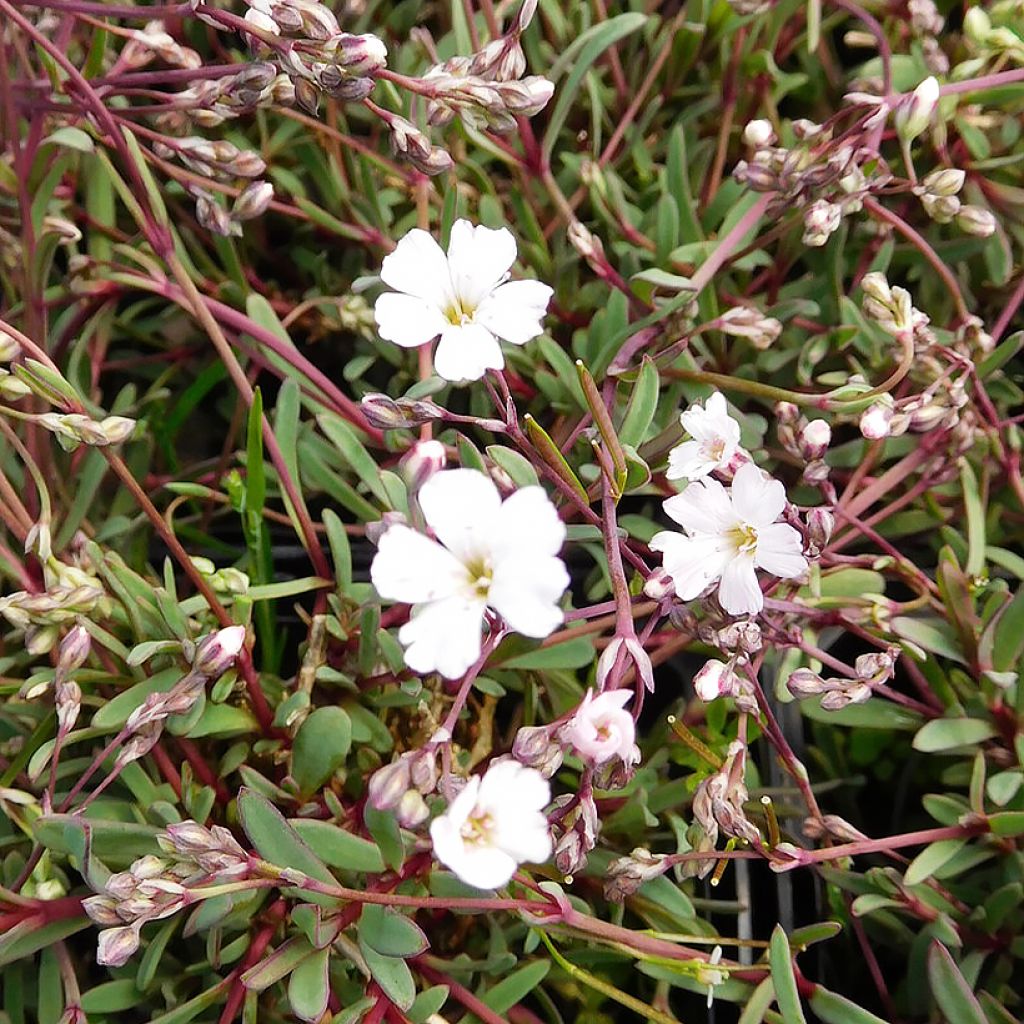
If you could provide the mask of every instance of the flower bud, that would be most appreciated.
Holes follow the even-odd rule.
[[[757,119],[748,122],[743,131],[743,142],[749,146],[756,148],[761,148],[772,144],[775,139],[775,133],[769,121],[762,119]]]
[[[972,205],[962,205],[956,217],[957,226],[964,232],[973,236],[985,238],[990,236],[996,231],[996,221],[994,215],[987,209]]]
[[[825,245],[830,236],[839,228],[842,217],[842,209],[836,204],[820,199],[813,202],[804,213],[804,229],[803,240],[804,244],[814,247],[819,247]]]
[[[966,176],[965,171],[957,168],[947,167],[949,168],[940,168],[931,172],[922,179],[921,187],[925,193],[940,197],[949,197],[957,195],[963,186]]]
[[[777,191],[779,187],[778,175],[772,169],[757,162],[749,163],[742,159],[736,165],[733,171],[733,178],[741,184],[745,184],[755,192],[768,193]]]
[[[246,626],[236,625],[219,630],[202,638],[196,646],[192,667],[196,673],[210,679],[218,678],[233,665],[244,646],[246,637]]]
[[[820,553],[827,545],[834,530],[835,520],[833,513],[829,509],[817,507],[810,510],[806,515],[808,540],[813,553]]]
[[[794,424],[800,417],[800,411],[798,406],[793,403],[786,401],[781,401],[776,403],[774,410],[775,416],[779,423],[786,424]]]
[[[441,418],[444,411],[434,403],[426,400],[392,399],[387,395],[372,393],[363,397],[360,402],[361,410],[371,424],[381,429],[393,429],[412,428]]]
[[[196,218],[200,226],[214,234],[224,237],[228,237],[239,234],[241,230],[239,226],[233,223],[227,211],[217,203],[213,197],[204,193],[196,196]]]
[[[871,687],[866,684],[858,684],[842,689],[835,689],[825,694],[822,698],[820,704],[823,709],[829,711],[837,711],[850,705],[865,703],[871,696]]]
[[[802,141],[812,139],[819,135],[822,131],[822,125],[805,118],[800,118],[791,122],[791,126],[795,136]]]
[[[108,894],[86,897],[82,902],[82,908],[90,919],[95,923],[102,926],[121,925],[122,919],[117,912],[117,902]]]
[[[939,196],[927,194],[921,197],[923,206],[928,216],[937,223],[944,224],[952,222],[961,210],[961,200],[955,196]]]
[[[343,33],[328,40],[324,50],[333,56],[338,65],[351,75],[359,77],[368,75],[384,67],[387,59],[387,47],[381,39],[371,34],[355,35]]]
[[[554,862],[558,871],[565,875],[572,875],[579,871],[587,864],[587,854],[583,847],[582,836],[574,829],[566,833],[556,844],[554,852]]]
[[[799,668],[792,672],[786,682],[787,689],[794,698],[799,699],[820,695],[825,689],[825,682],[818,674],[807,668]]]
[[[377,810],[389,810],[397,806],[409,788],[411,781],[409,759],[401,757],[391,763],[377,770],[371,777],[368,784],[368,803]]]
[[[523,764],[536,769],[545,778],[550,778],[562,764],[563,758],[562,747],[555,739],[550,729],[544,725],[533,727],[522,727],[518,730],[512,746],[512,756]]]
[[[921,134],[928,127],[939,100],[940,92],[937,80],[930,76],[918,85],[910,97],[906,97],[897,108],[894,114],[894,124],[898,135],[903,142],[911,142]]]
[[[862,435],[869,440],[879,440],[889,436],[892,431],[891,427],[894,411],[890,404],[882,402],[876,402],[863,412],[859,421],[859,428]]]
[[[247,221],[260,217],[267,209],[274,196],[274,188],[270,182],[262,180],[251,182],[237,198],[232,206],[231,217],[237,221]]]
[[[671,596],[674,592],[674,584],[671,577],[662,569],[654,571],[644,584],[643,591],[644,595],[650,599],[660,602]]]
[[[884,651],[879,651],[861,655],[856,659],[854,667],[857,679],[867,682],[881,683],[891,678],[894,671],[894,659],[891,653]]]
[[[97,957],[97,963],[104,966],[117,967],[123,966],[137,950],[139,946],[139,925],[132,924],[120,927],[106,929],[100,932],[98,940]]]
[[[426,795],[434,791],[438,780],[438,770],[435,748],[428,747],[408,756],[410,782],[421,794]]]
[[[826,421],[822,419],[816,419],[808,422],[801,431],[799,443],[802,455],[805,459],[812,460],[821,459],[827,450],[831,440],[831,429]]]
[[[653,854],[645,848],[635,848],[630,855],[617,858],[608,865],[605,874],[604,892],[605,898],[612,902],[621,902],[628,896],[636,892],[644,882],[664,874],[672,863],[664,854]]]
[[[401,461],[402,472],[411,493],[415,493],[437,472],[445,468],[447,458],[444,445],[435,439],[416,443],[403,457]]]
[[[76,625],[64,636],[59,648],[57,665],[58,671],[67,674],[75,671],[84,664],[89,655],[91,647],[91,638],[84,626]]]
[[[107,416],[99,423],[99,427],[106,444],[118,444],[128,439],[136,428],[137,422],[130,418],[119,416]]]
[[[984,46],[992,29],[991,21],[988,15],[982,7],[973,6],[965,12],[962,25],[964,34],[974,44]]]
[[[400,826],[409,829],[414,829],[424,822],[430,815],[429,809],[421,794],[416,789],[410,789],[404,793],[396,809],[396,818]]]
[[[708,703],[720,697],[735,696],[739,688],[739,681],[733,669],[733,662],[723,662],[716,659],[712,659],[707,661],[694,677],[693,682],[695,691],[702,701]]]
[[[509,81],[498,84],[499,95],[507,111],[519,116],[530,117],[535,115],[545,108],[553,95],[554,87],[552,82],[541,76],[529,76],[518,81]]]
[[[57,681],[54,689],[55,705],[59,734],[65,736],[71,731],[80,713],[82,696],[79,686],[73,680]]]
[[[21,353],[21,345],[6,331],[0,330],[0,362],[6,363],[11,361],[18,357]]]

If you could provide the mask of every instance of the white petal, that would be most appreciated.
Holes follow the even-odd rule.
[[[460,857],[453,861],[443,862],[465,883],[481,890],[492,890],[502,887],[510,881],[518,866],[517,861],[503,850],[490,846],[478,846],[466,845]]]
[[[808,563],[802,552],[802,540],[797,530],[787,524],[779,523],[759,528],[755,558],[758,566],[778,577],[787,578],[798,576],[807,569]]]
[[[377,591],[383,599],[414,604],[448,597],[469,585],[468,573],[462,563],[441,545],[404,525],[397,524],[392,526],[382,535],[370,569],[371,579]]]
[[[498,341],[488,329],[479,324],[469,323],[459,326],[449,324],[443,332],[434,357],[434,368],[439,376],[451,382],[472,381],[482,378],[488,369],[500,369],[504,367],[504,359]]]
[[[666,500],[663,504],[666,513],[689,532],[701,534],[717,534],[725,532],[737,525],[737,518],[727,491],[721,483],[712,479],[705,479],[688,485],[681,493]]]
[[[469,778],[445,811],[443,817],[460,830],[475,808],[479,797],[481,777],[474,775]]]
[[[384,339],[405,347],[418,347],[430,341],[452,325],[437,306],[420,298],[395,292],[386,292],[377,299],[374,311],[379,334]]]
[[[762,527],[775,522],[782,513],[786,502],[785,488],[780,482],[768,477],[753,463],[746,463],[737,470],[732,485],[732,502],[737,514],[743,522]]]
[[[490,535],[493,524],[499,513],[501,499],[496,487],[487,475],[474,469],[454,469],[439,472],[430,477],[420,490],[418,500],[425,519],[439,540],[463,563],[484,558],[490,554]]]
[[[462,676],[479,657],[481,648],[481,632],[485,607],[483,600],[455,596],[414,607],[411,619],[399,630],[399,640],[406,646],[405,659],[409,668],[420,675],[435,671],[449,679],[456,679]]]
[[[510,815],[507,820],[499,820],[495,835],[495,844],[519,862],[542,863],[551,856],[552,844],[547,819],[541,812],[533,811],[526,815]]]
[[[753,559],[750,555],[742,554],[732,558],[723,571],[718,592],[718,600],[723,608],[732,615],[751,614],[761,611],[763,605],[763,596],[758,582]]]
[[[650,543],[650,548],[663,552],[664,569],[672,578],[678,597],[683,601],[695,599],[713,582],[721,577],[732,556],[731,547],[721,538],[707,535],[693,538],[667,532],[656,534]]]
[[[499,815],[504,809],[517,808],[523,811],[539,812],[550,802],[550,783],[536,770],[511,759],[495,762],[483,776],[477,803]]]
[[[571,579],[562,561],[555,557],[538,558],[522,557],[507,558],[495,566],[486,603],[499,612],[513,630],[525,636],[540,638],[548,636],[563,622],[564,616],[558,604]]]
[[[694,440],[684,442],[670,450],[668,458],[668,468],[665,475],[669,480],[684,479],[693,481],[708,476],[718,465],[718,461],[709,459],[705,456],[701,442]]]
[[[508,283],[500,286],[480,304],[474,315],[474,320],[482,324],[498,336],[513,344],[521,345],[544,332],[541,322],[546,313],[553,291],[549,286],[533,280],[523,280]]]
[[[455,291],[465,311],[474,311],[491,292],[495,290],[505,277],[516,259],[517,249],[515,238],[507,228],[491,229],[484,226],[473,226],[468,220],[457,220],[452,228],[448,250],[448,262]]]
[[[544,489],[538,486],[527,486],[518,490],[506,499],[493,523],[491,547],[497,562],[507,557],[515,558],[525,554],[553,556],[558,554],[565,542],[566,528],[557,511]]]
[[[384,258],[380,275],[385,283],[398,291],[424,299],[443,310],[454,305],[454,292],[447,258],[435,239],[427,232],[417,228],[409,231],[398,243],[394,251]]]

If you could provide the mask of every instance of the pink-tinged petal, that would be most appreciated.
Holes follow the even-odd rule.
[[[438,375],[451,382],[473,381],[482,378],[488,369],[500,369],[504,367],[504,359],[498,341],[488,329],[479,324],[469,323],[457,326],[449,324],[443,332],[434,356],[434,368]]]
[[[722,574],[718,592],[718,599],[723,609],[733,615],[752,614],[759,612],[763,607],[763,595],[758,583],[753,557],[749,555],[737,554],[729,560]]]
[[[666,500],[663,504],[665,512],[688,532],[694,534],[721,534],[737,525],[737,517],[725,487],[718,480],[706,479],[689,484],[681,493]]]
[[[474,469],[453,469],[434,473],[420,489],[418,499],[424,518],[441,543],[463,563],[485,559],[490,555],[491,526],[499,514],[501,499],[496,487],[486,474]]]
[[[787,524],[777,523],[759,529],[755,558],[758,566],[778,577],[789,578],[801,575],[808,568],[808,563],[802,552],[802,540],[798,531]]]
[[[732,502],[737,514],[744,523],[762,527],[775,522],[783,512],[786,502],[785,488],[780,482],[768,477],[753,463],[746,463],[737,470],[732,485]]]
[[[566,529],[555,507],[543,489],[538,486],[527,486],[516,491],[503,502],[496,518],[491,525],[491,547],[496,563],[506,558],[518,559],[524,555],[535,556],[556,556],[561,550],[565,541]]]
[[[649,544],[652,549],[662,551],[664,569],[672,578],[678,598],[685,601],[695,599],[712,583],[721,577],[732,556],[732,549],[722,538],[711,536],[691,538],[676,534],[663,532],[656,535]]]
[[[396,290],[425,300],[441,310],[454,305],[454,292],[447,258],[435,239],[427,232],[417,228],[409,231],[398,243],[394,251],[384,258],[380,275],[385,284]]]
[[[665,476],[670,480],[685,479],[693,481],[708,476],[718,465],[718,461],[707,458],[699,441],[695,440],[684,442],[669,451],[668,466]]]
[[[558,604],[571,580],[562,560],[555,557],[536,558],[525,555],[518,558],[506,557],[494,567],[487,603],[498,612],[515,632],[534,638],[546,637],[562,624],[564,616]]]
[[[522,345],[544,332],[542,322],[554,291],[548,286],[534,280],[523,280],[508,283],[500,286],[480,304],[474,315],[475,321],[482,324],[498,336],[515,345]]]
[[[502,282],[516,259],[517,249],[515,238],[507,228],[491,229],[481,225],[476,226],[461,218],[453,224],[448,249],[448,262],[456,294],[466,312],[474,311]]]
[[[483,601],[458,595],[414,607],[411,619],[399,630],[399,640],[406,647],[405,660],[410,669],[421,675],[436,671],[449,680],[460,678],[479,659],[481,648],[481,634],[485,606]]]
[[[451,325],[438,307],[420,298],[395,292],[386,292],[376,300],[374,311],[379,334],[384,339],[404,347],[418,347],[431,341]]]
[[[392,526],[382,535],[370,569],[371,581],[383,599],[413,604],[437,600],[450,596],[469,584],[467,571],[460,561],[438,543],[404,525],[398,524]]]

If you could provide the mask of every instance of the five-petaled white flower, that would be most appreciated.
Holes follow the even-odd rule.
[[[792,526],[777,522],[787,502],[783,484],[767,476],[751,462],[738,468],[730,491],[713,478],[695,482],[664,502],[665,513],[682,526],[686,534],[664,531],[654,536],[650,548],[662,552],[665,569],[673,579],[677,595],[683,600],[695,599],[710,585],[719,580],[718,601],[732,615],[757,613],[764,605],[755,569],[762,569],[781,578],[797,577],[807,569],[800,534]]]
[[[589,691],[571,719],[560,731],[560,738],[565,742],[571,744],[582,757],[594,765],[600,765],[617,756],[628,766],[639,760],[639,753],[635,745],[635,724],[632,714],[625,710],[625,706],[633,696],[631,690],[617,689],[595,695],[593,691]]]
[[[432,236],[421,229],[412,229],[399,242],[395,250],[384,259],[380,277],[395,291],[382,294],[375,303],[375,316],[381,337],[405,347],[419,347],[440,336],[434,359],[436,374],[449,381],[478,380],[489,369],[500,369],[505,365],[498,338],[520,346],[543,332],[542,323],[553,289],[535,280],[507,281],[517,254],[516,240],[506,228],[495,230],[460,219],[453,224],[447,256]]]
[[[471,468],[436,472],[419,490],[418,503],[436,541],[402,524],[391,525],[381,537],[371,568],[371,580],[383,599],[414,604],[411,617],[399,632],[408,666],[417,673],[436,671],[448,678],[459,678],[480,657],[481,631],[487,608],[495,610],[513,631],[536,639],[548,636],[564,619],[558,603],[570,580],[559,553],[565,538],[565,527],[543,489],[537,486],[524,487],[503,501],[488,476]]]
[[[512,760],[494,763],[483,776],[473,776],[442,815],[432,822],[430,830],[435,856],[464,882],[479,889],[493,889],[507,884],[521,862],[542,863],[551,856],[552,846],[548,823],[543,810],[550,800],[550,785],[538,771]]]
[[[749,458],[740,446],[740,424],[728,414],[725,398],[716,391],[703,404],[695,403],[680,415],[680,422],[692,439],[671,449],[666,477],[671,480],[684,479],[693,481],[705,478],[715,471],[725,469],[737,455]]]

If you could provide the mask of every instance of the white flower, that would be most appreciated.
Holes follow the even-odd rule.
[[[523,487],[503,502],[491,479],[476,470],[456,469],[437,472],[422,486],[417,498],[425,520],[437,539],[431,539],[402,524],[391,525],[381,537],[371,568],[371,580],[384,599],[414,604],[411,618],[399,631],[409,667],[420,674],[436,671],[448,678],[458,678],[478,659],[481,649],[481,627],[488,607],[499,613],[513,631],[536,639],[548,636],[564,619],[558,603],[570,580],[558,553],[565,539],[565,528],[542,487]]]
[[[724,696],[735,696],[739,691],[738,680],[734,671],[732,661],[726,662],[710,658],[694,677],[693,682],[695,691],[700,699],[707,703]]]
[[[685,534],[663,531],[651,539],[651,549],[663,552],[664,567],[673,579],[677,595],[684,601],[698,597],[707,587],[719,580],[718,599],[724,610],[734,615],[758,613],[764,604],[756,573],[759,568],[781,578],[794,578],[806,570],[808,564],[802,553],[801,536],[792,526],[777,521],[784,509],[787,498],[782,484],[767,476],[751,462],[737,469],[731,492],[713,478],[689,484],[684,491],[663,503],[666,513],[683,527]]]
[[[513,760],[493,764],[483,777],[473,776],[443,814],[432,822],[430,830],[435,856],[464,882],[479,889],[495,889],[508,883],[520,862],[542,863],[551,856],[552,846],[547,820],[542,810],[550,802],[550,786],[540,773]]]
[[[449,381],[478,380],[489,369],[500,369],[505,365],[498,338],[519,346],[542,333],[542,323],[553,289],[535,280],[507,281],[517,254],[516,240],[506,228],[495,230],[460,220],[453,224],[447,257],[430,233],[413,228],[383,261],[380,278],[396,291],[380,295],[375,306],[375,316],[381,337],[405,347],[419,347],[441,336],[433,361],[438,375]]]
[[[697,979],[708,987],[707,998],[707,1006],[709,1010],[713,1005],[715,987],[723,983],[726,978],[725,972],[713,968],[721,961],[723,950],[720,945],[715,945],[707,962],[708,966],[699,968],[697,974]]]
[[[670,451],[667,478],[671,480],[679,479],[698,480],[709,476],[713,471],[725,469],[737,453],[747,454],[739,447],[740,424],[728,414],[725,398],[717,392],[708,397],[703,407],[697,402],[680,415],[680,422],[692,439],[681,444]]]
[[[596,694],[589,690],[573,716],[560,732],[560,738],[573,746],[580,755],[594,765],[600,765],[617,756],[628,765],[635,762],[635,724],[632,714],[624,709],[634,694],[624,688]]]

